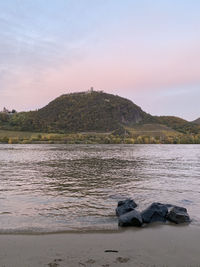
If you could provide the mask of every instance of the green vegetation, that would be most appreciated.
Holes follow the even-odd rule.
[[[60,96],[38,111],[24,112],[16,113],[12,115],[7,115],[7,117],[0,119],[0,123],[1,129],[9,129],[27,131],[35,131],[61,133],[65,133],[90,131],[107,132],[115,130],[124,125],[131,125],[143,121],[154,121],[154,118],[150,115],[144,112],[141,108],[137,106],[129,100],[113,95],[100,92],[85,92],[81,93],[74,93]]]
[[[186,134],[196,134],[200,133],[200,126],[177,117],[171,116],[162,116],[158,117],[154,117],[157,119],[158,123],[163,124],[179,132]]]
[[[116,144],[120,143],[135,144],[147,144],[151,143],[160,144],[168,144],[186,143],[195,144],[200,143],[200,126],[196,123],[192,123],[177,117],[169,116],[152,116],[146,113],[139,107],[127,99],[102,92],[91,91],[87,92],[69,94],[60,96],[38,111],[22,112],[0,112],[0,143],[45,143],[90,144],[103,143]]]
[[[154,131],[149,130],[148,132],[144,132],[144,131],[138,128],[137,129],[129,128],[124,135],[119,135],[114,132],[108,133],[98,133],[94,132],[86,133],[72,133],[66,134],[44,133],[25,132],[15,131],[10,131],[0,130],[0,143],[15,144],[32,144],[36,143],[51,144],[60,144],[58,143],[67,144],[200,144],[200,134],[196,135],[191,135],[180,134],[174,131],[174,132],[162,130]]]

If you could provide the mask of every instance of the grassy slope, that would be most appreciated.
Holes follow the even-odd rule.
[[[176,136],[180,135],[180,133],[164,125],[158,124],[144,124],[142,125],[137,125],[133,127],[127,127],[127,129],[131,134],[133,137],[142,136],[159,137],[172,136]]]

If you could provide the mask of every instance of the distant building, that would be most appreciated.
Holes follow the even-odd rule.
[[[93,92],[94,92],[94,88],[92,86],[90,89],[85,92],[85,94],[89,94]]]

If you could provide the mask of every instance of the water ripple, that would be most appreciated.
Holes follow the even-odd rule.
[[[142,209],[154,201],[182,205],[187,208],[195,224],[199,224],[200,180],[200,151],[198,145],[0,145],[0,190],[1,194],[0,225],[0,232],[28,232],[29,230],[38,232],[43,231],[49,232],[88,229],[117,229],[117,223],[114,211],[117,201],[127,197],[132,197],[140,204],[138,209]]]

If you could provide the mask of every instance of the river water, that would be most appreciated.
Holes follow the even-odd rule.
[[[0,233],[33,233],[75,231],[100,230],[118,230],[115,208],[118,200],[131,197],[139,204],[139,210],[143,209],[153,202],[157,201],[186,207],[192,219],[192,224],[200,225],[200,145],[60,145],[11,145],[1,144],[0,149]]]

